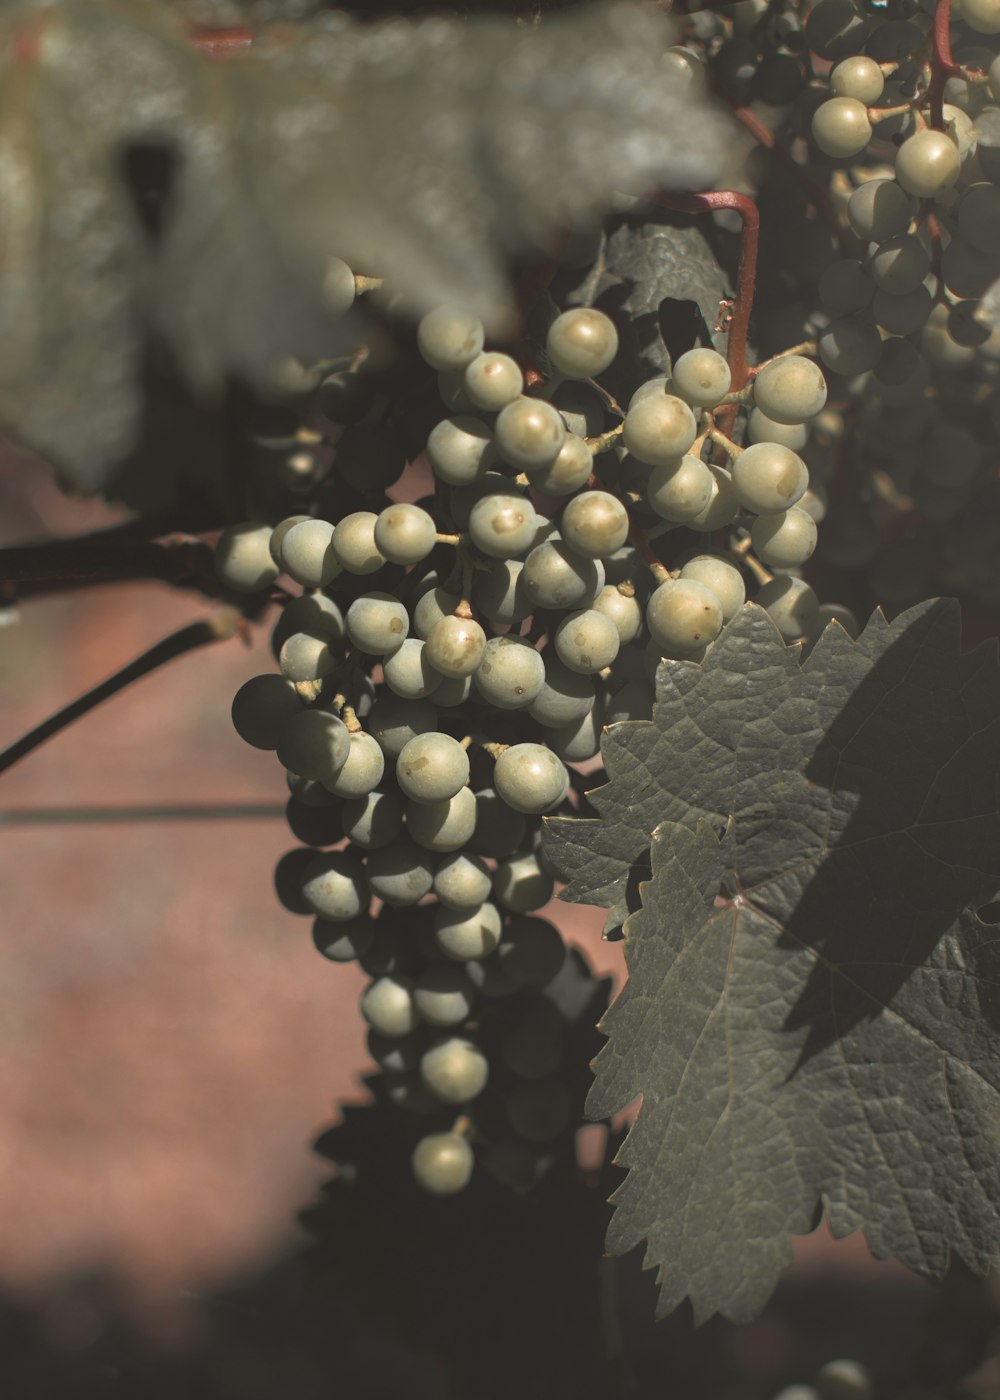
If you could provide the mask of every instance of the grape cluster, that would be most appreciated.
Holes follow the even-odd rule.
[[[364,417],[344,429],[334,448],[334,475],[378,509],[345,507],[232,526],[220,536],[214,556],[219,577],[231,590],[256,591],[287,581],[272,644],[280,672],[249,679],[232,702],[233,725],[246,743],[275,752],[291,789],[287,820],[304,847],[285,856],[278,873],[286,904],[312,915],[315,946],[333,962],[359,961],[371,979],[361,999],[371,1054],[390,1080],[393,1102],[444,1122],[414,1146],[413,1174],[430,1193],[451,1194],[469,1182],[476,1150],[529,1181],[553,1141],[572,1134],[579,1118],[560,1073],[566,1030],[548,994],[567,954],[557,928],[537,914],[554,895],[554,877],[538,845],[543,817],[579,803],[579,765],[592,763],[606,725],[651,715],[655,671],[663,657],[699,661],[746,598],[745,564],[761,586],[757,596],[789,639],[812,635],[820,622],[819,602],[796,572],[816,546],[807,467],[794,448],[827,398],[823,375],[812,361],[795,354],[762,366],[750,389],[732,391],[728,362],[712,348],[693,348],[675,360],[672,376],[640,383],[624,412],[597,382],[619,350],[616,326],[601,310],[574,306],[551,321],[543,350],[551,373],[530,383],[512,354],[486,348],[482,323],[459,308],[439,307],[421,319],[415,340],[447,409],[425,439],[434,492],[415,502],[385,497],[402,468],[397,455],[372,453],[368,483],[355,455]],[[351,411],[350,387],[337,377],[321,386],[327,411]],[[722,405],[748,427],[745,448],[715,424]]]

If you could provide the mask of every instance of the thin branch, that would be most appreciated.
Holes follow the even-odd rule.
[[[186,626],[169,635],[112,676],[57,712],[5,750],[0,753],[0,773],[4,772],[39,747],[47,740],[130,684],[177,657],[206,645],[244,633],[247,624],[240,612],[232,608],[219,608],[207,618]]]
[[[144,822],[207,821],[285,818],[285,804],[232,802],[228,803],[197,803],[142,806],[138,805],[42,807],[0,810],[0,827],[56,826],[80,824],[108,824]]]
[[[191,589],[210,597],[218,597],[223,589],[214,574],[211,549],[197,538],[185,537],[174,540],[126,540],[109,532],[102,532],[93,535],[0,549],[0,590],[11,599],[107,583],[151,579]]]
[[[931,81],[927,94],[930,111],[930,123],[933,128],[943,131],[943,95],[946,82],[949,77],[960,72],[960,68],[955,62],[952,54],[950,34],[951,0],[937,0],[932,34],[931,69]]]

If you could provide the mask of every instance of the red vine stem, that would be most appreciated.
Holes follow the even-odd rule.
[[[242,52],[251,47],[255,39],[254,31],[248,27],[213,29],[198,27],[192,31],[192,39],[197,48],[212,58],[225,58],[234,53]]]
[[[943,93],[947,78],[961,72],[960,66],[954,61],[951,48],[950,30],[951,6],[950,0],[937,0],[932,33],[931,80],[927,95],[930,108],[930,125],[938,130],[943,130]]]

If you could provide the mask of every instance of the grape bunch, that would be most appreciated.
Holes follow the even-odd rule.
[[[564,1062],[567,1026],[553,991],[564,972],[567,951],[557,928],[540,915],[556,886],[539,844],[544,816],[579,806],[583,773],[593,766],[606,725],[651,716],[655,671],[663,657],[699,662],[746,598],[748,572],[761,602],[789,640],[814,635],[822,620],[818,598],[797,573],[814,549],[817,533],[808,470],[795,448],[826,401],[826,384],[817,364],[797,354],[774,359],[734,391],[727,361],[712,348],[696,347],[677,357],[670,375],[640,383],[624,411],[598,384],[619,349],[615,324],[602,310],[576,305],[552,318],[543,350],[550,374],[529,373],[508,351],[485,348],[483,324],[460,308],[436,307],[419,322],[415,342],[441,396],[423,449],[433,491],[415,502],[385,496],[399,474],[398,458],[370,452],[368,482],[357,452],[356,433],[384,425],[361,418],[336,441],[326,515],[304,513],[232,526],[220,536],[214,557],[219,578],[232,590],[257,591],[288,581],[272,644],[279,670],[250,679],[233,699],[232,722],[247,744],[274,751],[289,784],[288,821],[302,846],[280,862],[278,884],[287,905],[312,915],[314,944],[332,962],[358,961],[371,979],[360,1000],[372,1056],[389,1079],[391,1099],[428,1122],[412,1153],[413,1173],[428,1192],[450,1195],[468,1184],[478,1150],[494,1170],[530,1184],[555,1144],[569,1142],[581,1118]],[[325,407],[350,418],[354,387],[341,376],[324,385]]]

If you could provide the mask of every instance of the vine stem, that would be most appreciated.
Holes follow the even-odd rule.
[[[930,123],[933,128],[943,131],[943,92],[947,79],[961,71],[952,54],[950,34],[951,0],[937,0],[932,32],[931,67],[931,81],[927,94],[930,111]]]
[[[58,711],[6,749],[0,752],[0,773],[4,772],[72,723],[132,683],[175,658],[215,642],[246,634],[246,621],[238,609],[222,607],[207,617],[173,632],[110,677]]]
[[[778,142],[774,133],[750,108],[738,106],[732,108],[732,114],[744,127],[760,146],[771,153],[793,177],[803,190],[813,205],[839,236],[844,232],[843,220],[838,216],[827,191],[812,178],[804,167],[793,156],[789,150]]]
[[[73,538],[0,549],[0,593],[12,601],[21,597],[106,583],[153,578],[196,591],[216,599],[222,591],[212,568],[212,551],[197,535],[185,534],[170,538],[135,538],[134,526],[128,525]]]

